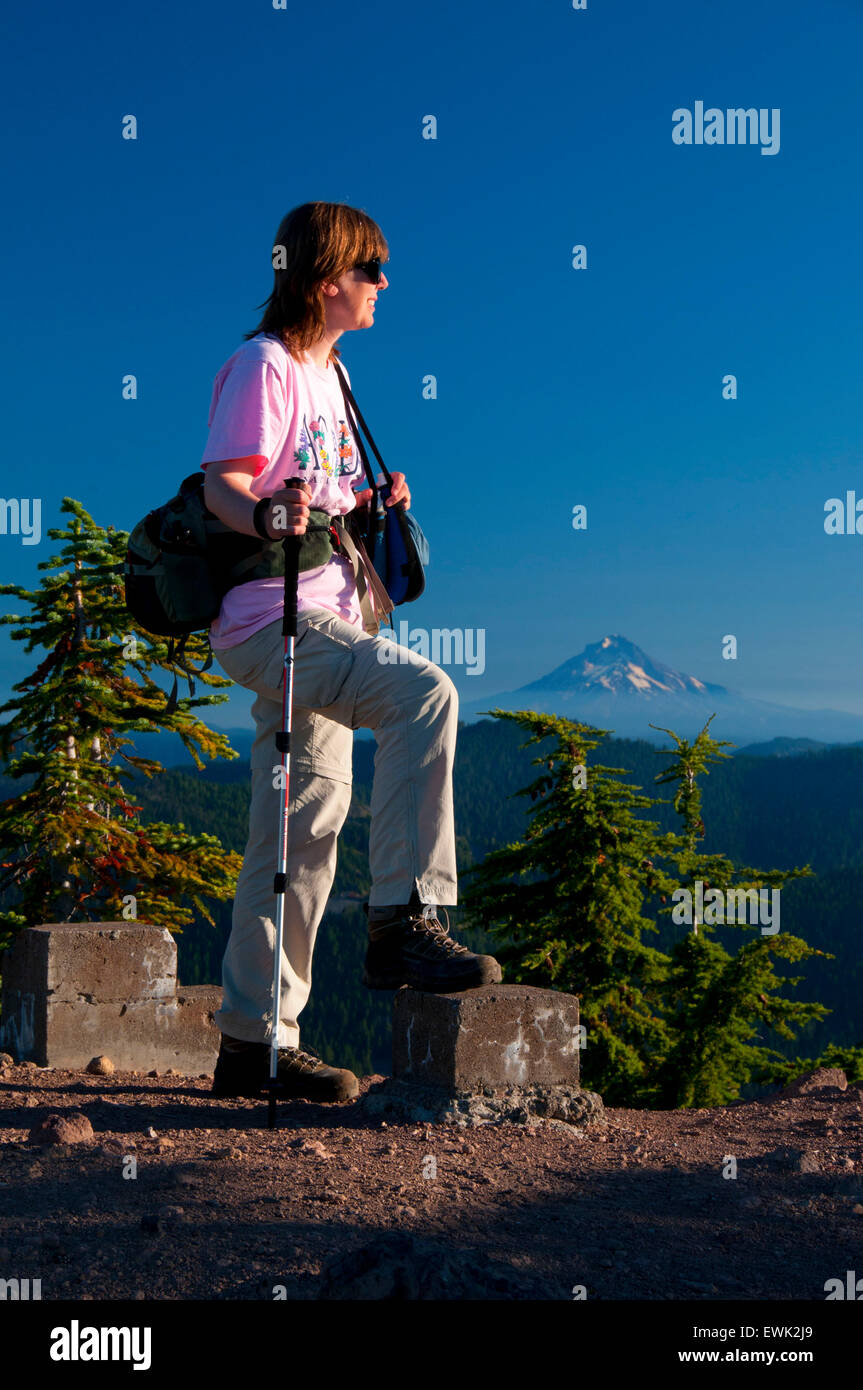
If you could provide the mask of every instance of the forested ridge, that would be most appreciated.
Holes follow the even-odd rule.
[[[702,787],[706,851],[725,852],[732,860],[782,868],[809,862],[816,877],[791,883],[782,893],[781,928],[834,955],[833,961],[817,957],[807,962],[797,997],[817,1000],[833,1010],[823,1022],[809,1025],[794,1044],[778,1046],[789,1055],[815,1055],[831,1042],[846,1046],[860,1042],[863,983],[860,925],[863,869],[863,748],[825,749],[788,758],[734,757],[713,770]],[[360,981],[366,922],[358,906],[327,913],[319,933],[312,998],[302,1017],[303,1040],[334,1059],[363,1070],[388,1070],[390,997],[367,992]],[[524,834],[530,802],[514,794],[532,779],[531,759],[518,729],[501,721],[487,720],[460,727],[454,781],[459,870]],[[247,828],[249,764],[241,761],[212,763],[202,772],[171,769],[150,783],[142,778],[137,788],[143,819],[182,821],[189,831],[215,833],[226,847],[243,852]],[[354,752],[354,795],[341,839],[333,899],[368,892],[367,854],[369,804],[375,747],[371,741],[356,741]],[[183,983],[219,982],[222,951],[230,926],[230,904],[215,904],[216,929],[200,921],[177,937]],[[626,769],[632,782],[651,793],[663,763],[652,743],[610,739],[601,750],[603,763]],[[670,804],[653,808],[651,815],[663,829],[673,830],[678,819]],[[459,912],[453,911],[454,926],[469,944],[490,944],[458,927]],[[656,943],[668,948],[677,929],[664,925]]]

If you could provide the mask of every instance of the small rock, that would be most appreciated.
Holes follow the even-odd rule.
[[[816,1156],[812,1153],[808,1151],[804,1151],[797,1156],[794,1162],[794,1166],[795,1170],[801,1173],[816,1173],[820,1172],[820,1164]]]
[[[164,1074],[165,1076],[172,1077],[179,1077],[184,1074],[178,1069],[170,1066]]]
[[[553,1118],[545,1121],[546,1125],[554,1131],[573,1139],[584,1139],[584,1132],[568,1122]],[[636,1155],[642,1153],[640,1149],[635,1150]]]
[[[108,1076],[113,1075],[115,1071],[115,1067],[111,1059],[105,1055],[99,1055],[92,1058],[85,1069],[87,1073],[95,1075]]]
[[[31,1129],[28,1138],[28,1143],[42,1145],[79,1144],[92,1144],[95,1136],[89,1119],[81,1111],[51,1112]]]
[[[0,1052],[0,1068],[3,1068],[14,1065],[14,1059],[11,1054],[4,1052]]]
[[[159,1074],[158,1070],[152,1069],[145,1074],[149,1078],[158,1078]]]
[[[333,1155],[326,1149],[321,1141],[302,1141],[300,1147],[301,1151],[314,1155],[323,1160],[329,1160]]]
[[[130,1147],[134,1148],[134,1144],[130,1145],[113,1137],[103,1142],[98,1152],[103,1156],[110,1157],[115,1157],[126,1153]]]
[[[151,1139],[155,1139],[158,1137],[156,1129],[151,1126],[147,1129],[146,1133],[146,1137]]]
[[[804,1074],[796,1078],[784,1088],[781,1094],[786,1097],[793,1097],[811,1094],[829,1088],[837,1088],[843,1091],[847,1089],[848,1084],[845,1072],[838,1068],[821,1068],[812,1072]]]

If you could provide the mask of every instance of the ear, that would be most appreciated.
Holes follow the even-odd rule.
[[[338,294],[339,288],[334,282],[326,281],[322,285],[322,289],[324,294],[332,297]]]

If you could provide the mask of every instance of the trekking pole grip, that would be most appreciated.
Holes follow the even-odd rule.
[[[284,609],[282,631],[284,636],[297,637],[299,559],[301,536],[286,536],[283,541],[285,578],[284,591]],[[307,487],[303,479],[297,478],[284,479],[284,487],[303,489]]]

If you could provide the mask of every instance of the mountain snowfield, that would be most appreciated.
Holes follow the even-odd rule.
[[[521,688],[522,691],[580,691],[585,693],[607,691],[623,695],[636,693],[644,698],[659,698],[686,694],[727,696],[728,692],[721,686],[707,684],[652,659],[641,649],[624,637],[614,634],[587,646],[580,655],[564,663],[545,676]]]
[[[461,703],[460,713],[465,722],[473,722],[492,708],[533,710],[579,720],[613,732],[617,736],[661,742],[666,737],[649,726],[653,724],[665,725],[684,737],[693,738],[712,713],[716,715],[710,729],[714,737],[742,744],[779,738],[812,739],[830,743],[863,741],[863,716],[832,710],[803,710],[746,697],[720,685],[704,682],[657,661],[624,636],[614,633],[586,646],[583,651],[540,678],[513,691]]]

